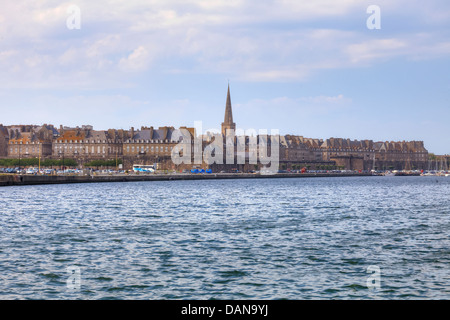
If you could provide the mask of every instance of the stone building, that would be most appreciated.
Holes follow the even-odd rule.
[[[406,169],[404,170],[425,169],[428,161],[428,152],[424,146],[423,141],[395,142],[391,141],[392,142],[378,142],[374,143],[375,155],[375,163],[374,167],[379,170],[394,169],[399,170]]]
[[[287,168],[292,168],[293,164],[297,163],[297,167],[304,164],[310,168],[315,169],[326,167],[330,168],[352,170],[384,170],[393,169],[402,170],[425,169],[428,157],[428,151],[426,150],[422,141],[398,142],[374,142],[371,140],[354,140],[338,138],[330,138],[325,140],[311,139],[306,139],[302,137],[287,135],[281,141],[280,156],[284,163],[287,164]]]
[[[317,169],[323,165],[334,165],[330,161],[322,160],[322,153],[320,147],[322,140],[316,139],[305,138],[302,136],[286,135],[280,137],[280,157],[281,169],[296,170],[300,169],[304,167],[312,169]]]
[[[106,131],[100,130],[93,130],[93,126],[85,125],[81,127],[72,128],[60,126],[59,136],[54,140],[53,147],[52,157],[57,159],[60,158],[71,158],[76,160],[80,165],[93,160],[110,160],[122,156],[123,150],[123,139],[127,137],[127,132],[123,130],[117,130],[111,129]]]
[[[27,125],[21,126],[9,126],[7,130],[9,136],[7,148],[7,156],[10,158],[42,158],[50,156],[52,151],[52,144],[55,132],[54,126],[45,124],[42,126]]]
[[[131,168],[133,164],[144,164],[151,165],[156,164],[158,169],[173,169],[190,168],[190,164],[186,164],[183,166],[176,166],[171,160],[172,149],[180,142],[180,138],[175,133],[180,129],[185,129],[190,135],[191,145],[194,141],[194,128],[181,127],[178,129],[166,126],[155,129],[152,127],[141,127],[141,129],[136,131],[132,127],[130,131],[129,138],[124,141],[123,146],[123,154],[126,168]]]
[[[370,164],[370,160],[374,158],[375,152],[372,140],[354,140],[338,138],[331,138],[324,140],[320,147],[322,151],[323,160],[335,162],[335,166],[338,168],[350,170],[371,170],[372,168],[364,164]]]
[[[9,136],[8,129],[1,124],[0,125],[0,157],[7,157],[8,153],[8,148]]]

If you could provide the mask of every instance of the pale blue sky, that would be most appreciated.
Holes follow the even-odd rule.
[[[393,140],[424,140],[429,151],[441,154],[450,154],[449,120],[450,116],[450,2],[442,0],[429,1],[293,0],[262,1],[228,0],[78,1],[4,1],[0,10],[0,123],[6,125],[17,124],[92,125],[97,129],[171,125],[176,126],[193,126],[195,121],[203,121],[203,129],[218,128],[223,120],[228,79],[230,83],[234,118],[239,129],[279,129],[282,134],[295,134],[313,138],[337,137],[380,141]],[[370,30],[366,27],[367,7],[374,4],[381,8],[381,30]],[[69,5],[79,6],[81,15],[81,29],[69,30],[66,25]]]

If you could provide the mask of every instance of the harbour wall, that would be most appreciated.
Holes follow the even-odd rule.
[[[114,182],[152,181],[165,181],[188,180],[201,180],[232,179],[285,178],[300,178],[323,177],[344,177],[367,176],[372,176],[368,173],[338,173],[334,174],[326,173],[279,173],[271,175],[236,173],[238,174],[163,174],[123,175],[93,175],[89,176],[83,175],[21,175],[0,175],[0,186],[40,185],[49,184],[91,183]]]

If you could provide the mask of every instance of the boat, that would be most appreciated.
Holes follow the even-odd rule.
[[[371,170],[371,174],[374,176],[382,176],[383,174],[381,171]]]
[[[383,175],[386,176],[394,176],[397,174],[395,172],[387,171],[385,171]]]

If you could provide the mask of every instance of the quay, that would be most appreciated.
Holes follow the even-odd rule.
[[[256,179],[260,178],[264,179],[273,178],[302,178],[325,177],[344,177],[367,176],[373,176],[369,173],[278,173],[270,175],[243,173],[222,173],[200,174],[165,174],[161,173],[155,174],[115,174],[109,175],[107,174],[101,175],[22,175],[10,174],[0,175],[0,186],[12,186],[33,185],[56,184],[85,183],[120,182],[155,181],[199,180],[232,179]]]

